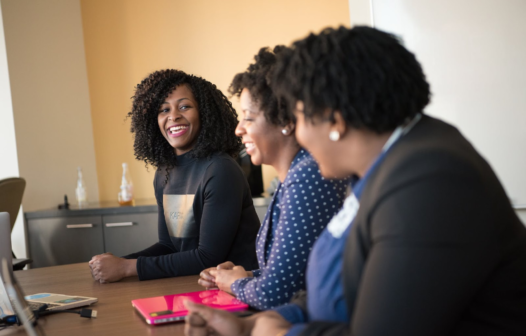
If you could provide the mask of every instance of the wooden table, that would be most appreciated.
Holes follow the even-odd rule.
[[[203,288],[197,284],[198,276],[191,276],[145,281],[139,281],[137,277],[126,278],[119,282],[107,284],[100,284],[92,279],[87,263],[82,263],[14,272],[16,277],[26,295],[44,292],[93,297],[98,298],[98,302],[90,307],[98,311],[98,317],[94,319],[81,318],[80,316],[72,314],[59,314],[42,317],[38,322],[42,327],[47,336],[64,335],[70,336],[93,335],[153,335],[157,336],[166,335],[183,335],[184,323],[174,323],[158,326],[150,326],[137,314],[131,304],[132,299],[142,298],[202,290]],[[26,335],[23,327],[14,326],[0,331],[0,335]]]

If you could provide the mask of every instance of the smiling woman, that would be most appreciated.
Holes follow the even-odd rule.
[[[254,58],[255,62],[249,65],[247,70],[235,76],[229,89],[230,93],[240,98],[242,118],[236,129],[236,134],[241,137],[253,164],[267,164],[276,169],[280,181],[272,199],[257,237],[256,253],[258,257],[258,269],[246,270],[234,263],[224,263],[214,268],[203,271],[199,283],[205,287],[215,287],[233,294],[240,300],[259,310],[266,310],[288,302],[293,295],[306,287],[305,276],[308,255],[317,238],[343,203],[348,181],[344,179],[332,180],[322,178],[316,162],[310,154],[299,146],[295,134],[295,120],[271,88],[271,84],[268,78],[280,54],[288,49],[282,46],[276,46],[273,50],[263,47]]]
[[[160,130],[162,134],[168,142],[174,148],[176,155],[181,155],[191,150],[194,146],[198,136],[200,129],[199,112],[197,107],[197,103],[191,90],[185,85],[180,85],[173,90],[161,105],[161,109],[158,115],[158,122]]]
[[[136,158],[157,168],[154,185],[159,211],[158,228],[160,241],[145,250],[120,258],[108,253],[93,257],[90,263],[93,277],[100,282],[113,282],[132,275],[138,275],[141,280],[197,274],[204,269],[228,260],[252,269],[257,265],[255,253],[255,239],[259,226],[259,221],[253,205],[249,186],[240,168],[233,158],[240,148],[240,140],[234,133],[237,122],[237,115],[228,99],[211,83],[201,78],[176,70],[155,71],[136,87],[132,110],[128,115],[132,121],[132,132],[135,136],[134,145]]]

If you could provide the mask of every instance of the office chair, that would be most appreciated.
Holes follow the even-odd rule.
[[[0,181],[0,212],[8,212],[10,217],[11,230],[12,232],[21,205],[26,183],[23,178],[7,178]],[[13,252],[13,270],[21,270],[26,264],[32,261],[29,259],[17,259]]]

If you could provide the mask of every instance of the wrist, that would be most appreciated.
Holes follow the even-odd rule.
[[[125,277],[135,276],[138,275],[137,268],[137,259],[125,259]]]
[[[224,287],[226,288],[219,288],[222,290],[232,295],[236,295],[235,294],[232,289],[233,284],[234,282],[233,282],[228,285]]]

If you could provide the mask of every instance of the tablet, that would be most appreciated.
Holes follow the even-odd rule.
[[[247,310],[248,305],[238,300],[231,295],[223,291],[217,290],[207,290],[203,291],[193,292],[132,300],[132,305],[138,313],[148,324],[153,325],[182,321],[188,313],[188,311],[183,304],[187,300],[206,305],[212,308],[226,310],[232,312]]]

